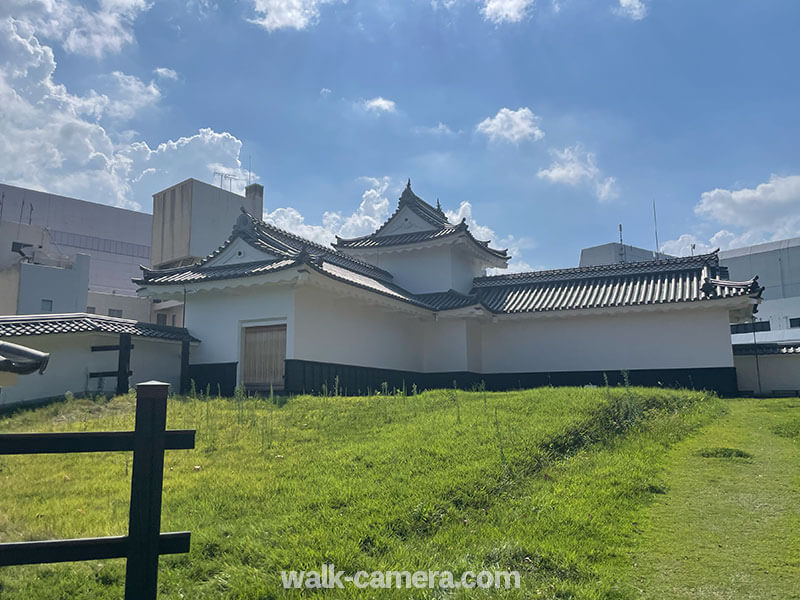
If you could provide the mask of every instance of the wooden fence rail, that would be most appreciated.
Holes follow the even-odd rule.
[[[26,433],[0,434],[0,455],[93,452],[133,451],[129,523],[128,536],[23,542],[0,544],[0,566],[121,558],[127,558],[125,586],[125,600],[154,600],[157,596],[158,559],[161,554],[188,553],[190,545],[190,532],[160,533],[164,450],[195,448],[195,430],[166,430],[166,415],[168,383],[148,382],[137,385],[136,419],[134,431],[65,433]]]

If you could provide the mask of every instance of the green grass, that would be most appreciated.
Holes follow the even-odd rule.
[[[800,403],[797,399],[751,400],[730,401],[728,414],[677,446],[667,459],[665,476],[669,484],[669,493],[656,499],[643,526],[644,532],[636,550],[631,581],[643,599],[664,600],[690,599],[695,600],[786,600],[800,598],[800,442],[798,435],[800,420]]]
[[[635,597],[625,577],[631,564],[630,554],[650,502],[673,492],[662,468],[672,446],[725,412],[723,401],[699,392],[636,388],[544,389],[505,393],[435,391],[413,396],[376,396],[364,398],[296,397],[281,407],[264,400],[174,399],[169,404],[169,427],[198,429],[197,450],[166,453],[162,531],[192,530],[191,554],[161,558],[161,599],[301,597],[299,593],[281,590],[280,569],[315,569],[328,562],[345,571],[517,569],[523,574],[521,590],[480,592],[505,597],[607,599]],[[102,455],[22,456],[0,458],[0,541],[125,534],[127,522],[130,454],[115,453]],[[0,569],[0,597],[7,599],[121,598],[123,560]],[[133,398],[124,396],[106,403],[76,400],[0,419],[0,432],[131,429]],[[379,595],[401,598],[467,597],[466,593],[400,590]],[[348,588],[325,596],[369,598],[376,593]],[[710,466],[721,461],[696,458]]]

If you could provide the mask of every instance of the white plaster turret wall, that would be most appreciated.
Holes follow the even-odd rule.
[[[613,315],[551,317],[487,322],[482,325],[482,356],[484,372],[533,372],[564,371],[733,367],[733,357],[728,330],[729,316],[726,308],[709,308],[658,312],[654,311]]]

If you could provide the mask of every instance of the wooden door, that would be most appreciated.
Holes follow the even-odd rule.
[[[276,325],[272,326],[264,326],[248,327],[244,329],[243,384],[247,389],[267,391],[271,386],[274,390],[282,390],[284,386],[284,377],[286,350],[286,325]]]

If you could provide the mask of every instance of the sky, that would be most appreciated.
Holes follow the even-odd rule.
[[[618,240],[620,223],[626,243],[655,249],[654,202],[660,250],[678,255],[723,249],[800,235],[800,1],[782,0],[243,0],[228,2],[209,0],[4,0],[0,5],[0,182],[147,212],[152,210],[152,194],[191,176],[241,192],[249,180],[265,185],[264,219],[320,242],[370,233],[388,217],[409,177],[415,193],[434,205],[438,199],[454,223],[465,217],[475,235],[511,252],[513,271],[576,266],[581,248]]]

